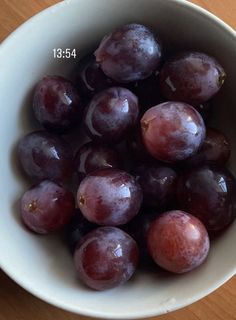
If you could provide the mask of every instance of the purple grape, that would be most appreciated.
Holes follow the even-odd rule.
[[[184,273],[193,270],[204,262],[207,257],[210,247],[209,236],[203,224],[195,217],[182,211],[176,210],[167,212],[161,215],[152,222],[148,230],[147,241],[147,245],[150,253],[154,261],[163,268],[174,273]]]
[[[92,139],[108,143],[116,143],[121,141],[129,131],[131,129],[137,124],[139,113],[138,99],[132,92],[127,89],[118,87],[113,87],[99,93],[95,96],[93,98],[89,104],[86,111],[84,120],[86,129],[88,134]]]
[[[96,59],[104,73],[109,77],[117,81],[122,83],[135,81],[147,78],[156,70],[160,62],[161,54],[161,49],[160,42],[150,29],[142,25],[141,24],[130,24],[124,25],[118,28],[110,34],[104,37],[95,53]]]
[[[73,194],[65,188],[49,180],[45,180],[40,183],[32,187],[24,193],[21,199],[21,216],[25,225],[31,230],[37,233],[41,234],[45,234],[53,232],[58,230],[65,226],[70,220],[75,210],[75,202]]]
[[[219,166],[224,166],[229,159],[231,150],[229,141],[223,133],[215,129],[207,128],[206,132],[206,136],[201,148],[196,154],[189,158],[183,161],[183,166],[193,167],[202,165],[207,164],[211,164]]]
[[[144,165],[136,168],[135,170],[136,178],[140,185],[143,191],[144,203],[149,206],[152,206],[159,209],[165,209],[169,207],[173,202],[175,198],[177,174],[174,170],[168,167],[161,165],[157,165],[151,164],[153,165]]]
[[[89,233],[82,239],[75,250],[74,259],[75,265],[79,278],[89,287],[96,290],[104,290],[116,287],[128,281],[134,273],[138,263],[139,255],[137,244],[128,234],[117,228],[111,227],[100,227]]]
[[[138,183],[134,177],[123,171],[115,169],[102,169],[93,172],[84,178],[80,184],[78,189],[77,196],[78,205],[83,215],[90,221],[102,225],[111,225],[113,226],[125,224],[133,218],[139,211],[142,201],[142,191]]]
[[[82,118],[83,108],[82,102],[79,94],[70,81],[60,76],[47,76],[42,79],[37,85],[34,92],[33,104],[33,108],[36,118],[44,128],[50,131],[62,133],[67,131],[71,129],[80,122]]]
[[[175,101],[182,101],[194,105],[200,104],[207,101],[215,95],[220,89],[223,84],[226,77],[225,71],[219,63],[212,57],[200,52],[183,52],[177,54],[165,63],[160,73],[160,87],[163,94],[167,99]]]
[[[97,228],[97,225],[90,222],[82,215],[79,209],[76,209],[74,214],[71,219],[69,224],[66,227],[66,235],[65,233],[66,242],[72,254],[73,253],[74,253],[76,247],[79,241],[89,232]]]
[[[200,114],[192,107],[186,103],[176,102],[165,102],[154,107],[146,111],[141,120],[142,133],[144,142],[147,149],[152,156],[161,161],[173,163],[187,158],[194,154],[200,147],[205,137],[205,127],[204,122]]]
[[[93,54],[85,56],[83,59],[80,60],[78,65],[77,68],[75,78],[76,87],[86,96],[91,96],[109,87],[117,85],[116,84],[116,82],[106,76],[101,69],[94,56]]]
[[[98,169],[113,168],[119,168],[119,160],[118,153],[113,149],[109,147],[93,143],[94,142],[90,142],[83,145],[78,151],[75,158],[75,164],[77,172],[80,178],[84,178],[87,174],[92,172]]]
[[[232,222],[236,215],[236,182],[234,177],[225,169],[218,169],[214,167],[205,166],[184,173],[179,179],[177,186],[177,197],[180,208],[192,214],[201,220],[209,231],[215,231],[222,230]]]
[[[20,162],[23,168],[27,175],[36,180],[41,180],[48,179],[56,181],[63,181],[68,180],[71,176],[73,172],[73,168],[72,153],[67,143],[61,138],[53,134],[42,131],[37,131],[28,134],[21,139],[18,146],[18,153]]]

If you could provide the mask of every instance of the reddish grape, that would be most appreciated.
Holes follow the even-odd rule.
[[[225,135],[221,132],[215,129],[207,128],[206,132],[206,136],[201,148],[196,154],[182,162],[184,166],[192,167],[201,165],[206,164],[212,164],[220,166],[224,166],[228,160],[230,156],[230,144],[228,140]]]
[[[128,234],[117,228],[111,227],[100,227],[89,233],[82,239],[75,250],[74,259],[75,265],[78,275],[83,282],[89,287],[96,290],[104,290],[116,287],[128,281],[134,273],[138,263],[139,255],[137,244]]]
[[[191,104],[200,104],[212,98],[220,89],[224,82],[226,75],[224,70],[220,64],[212,57],[200,52],[183,52],[177,54],[165,63],[160,73],[160,87],[163,94],[167,99],[175,101],[182,101]]]
[[[60,229],[68,223],[74,213],[75,209],[75,203],[73,194],[65,188],[49,180],[45,180],[40,183],[32,187],[24,193],[21,199],[21,214],[23,221],[28,228],[33,231],[40,234],[46,234]]]
[[[201,145],[205,137],[205,127],[204,122],[201,116],[194,108],[187,104],[179,102],[165,102],[154,107],[146,111],[141,120],[141,124],[143,139],[146,147],[152,156],[159,160],[167,162],[176,162],[187,158],[196,152]]]
[[[53,134],[42,131],[37,131],[28,134],[21,139],[19,143],[18,148],[19,159],[24,170],[30,177],[37,180],[41,180],[48,179],[58,181],[64,181],[70,178],[73,172],[73,168],[72,153],[67,143],[62,138],[57,136]]]
[[[73,253],[74,253],[76,247],[79,241],[89,232],[97,228],[97,225],[90,222],[82,215],[79,209],[76,209],[74,214],[70,222],[66,227],[65,238],[66,238],[66,242],[72,254]]]
[[[67,131],[75,126],[82,118],[82,114],[83,108],[80,96],[76,89],[75,89],[70,81],[60,76],[47,76],[42,79],[37,85],[35,89],[33,101],[33,107],[35,115],[37,119],[44,128],[50,131],[59,132],[59,133]]]
[[[180,208],[198,217],[204,224],[209,231],[217,231],[223,229],[232,222],[235,217],[236,211],[236,182],[233,176],[229,172],[224,169],[219,169],[212,167],[207,167],[207,166],[192,170],[183,174],[178,181],[177,190],[177,197]]]
[[[105,74],[109,77],[119,82],[130,82],[145,79],[153,73],[159,65],[161,56],[161,47],[159,41],[150,29],[142,25],[141,24],[130,24],[124,25],[118,28],[110,34],[104,37],[95,53],[96,59]]]
[[[175,186],[177,174],[172,168],[160,165],[156,165],[152,164],[153,165],[144,165],[136,168],[135,170],[136,178],[140,185],[143,191],[144,203],[147,205],[152,206],[156,208],[162,209],[166,209],[173,201],[175,197]]]
[[[119,162],[118,153],[113,149],[109,147],[93,143],[94,142],[90,142],[83,145],[78,151],[75,158],[75,164],[78,175],[82,178],[86,176],[89,173],[94,171],[98,169],[113,168],[119,168]]]
[[[177,210],[166,212],[152,222],[149,228],[147,238],[147,243],[150,254],[156,263],[163,268],[174,273],[182,273],[190,271],[194,269],[204,262],[208,254],[210,245],[208,234],[203,224],[195,217],[182,211]]]
[[[84,120],[86,129],[88,134],[92,139],[109,143],[116,143],[122,140],[130,129],[135,126],[138,120],[139,112],[138,99],[132,92],[127,89],[119,87],[113,87],[99,93],[95,96],[93,98],[89,104],[86,111]]]
[[[96,61],[94,55],[87,55],[82,59],[80,60],[76,71],[75,80],[76,87],[85,95],[87,96],[91,96],[109,87],[114,86],[117,84],[111,79],[104,74],[99,65]]]
[[[79,207],[84,216],[90,221],[102,225],[121,225],[126,223],[132,219],[139,211],[142,201],[142,192],[140,187],[134,177],[123,171],[115,169],[101,169],[93,172],[82,180],[79,187],[77,195],[77,199]]]

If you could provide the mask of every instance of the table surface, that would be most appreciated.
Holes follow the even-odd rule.
[[[0,271],[0,320],[50,320],[55,319],[60,320],[64,319],[71,320],[90,320],[84,317],[72,314],[51,306],[44,302],[34,297],[21,288]],[[167,320],[236,320],[236,275],[223,286],[205,298],[190,306],[172,313],[151,319]],[[45,8],[59,1],[56,0],[0,0],[0,41],[6,37],[23,22],[33,15]],[[214,13],[236,30],[236,0],[194,0],[193,2]]]

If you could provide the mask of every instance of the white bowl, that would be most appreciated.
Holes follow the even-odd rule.
[[[76,313],[103,318],[122,319],[131,319],[159,315],[188,305],[210,293],[226,281],[236,273],[236,223],[230,226],[223,236],[216,240],[212,246],[207,262],[195,271],[181,276],[168,276],[161,274],[146,274],[138,273],[124,286],[105,292],[94,292],[84,287],[77,281],[72,260],[69,253],[56,236],[37,237],[23,229],[19,220],[17,201],[26,187],[26,183],[18,171],[14,149],[17,141],[22,135],[32,129],[31,121],[28,115],[31,103],[32,86],[45,74],[68,74],[73,67],[74,59],[53,59],[53,48],[76,48],[80,57],[97,43],[110,29],[127,22],[140,22],[154,27],[167,47],[174,46],[180,48],[202,50],[218,58],[225,68],[228,75],[226,83],[217,100],[219,105],[215,107],[218,118],[218,127],[222,127],[231,140],[233,150],[231,161],[231,169],[236,175],[236,150],[235,115],[236,96],[235,92],[236,74],[235,62],[236,52],[236,34],[231,28],[213,15],[186,1],[168,0],[72,0],[60,3],[44,11],[32,18],[20,27],[3,42],[0,49],[0,78],[1,124],[0,128],[1,146],[0,166],[1,176],[0,192],[1,196],[0,209],[1,213],[0,234],[0,266],[12,279],[34,295],[54,305]]]

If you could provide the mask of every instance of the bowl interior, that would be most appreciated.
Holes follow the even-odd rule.
[[[146,24],[154,28],[160,36],[165,48],[190,49],[201,50],[218,58],[225,68],[228,76],[226,83],[215,101],[216,125],[229,136],[232,146],[231,170],[236,174],[236,134],[234,129],[236,97],[233,86],[236,82],[236,70],[232,68],[236,53],[236,37],[234,31],[212,16],[187,2],[171,0],[128,0],[124,1],[108,0],[73,0],[62,2],[31,19],[8,38],[0,47],[0,67],[1,103],[2,107],[0,133],[2,150],[0,159],[1,177],[0,192],[2,196],[1,203],[0,244],[0,266],[17,282],[32,293],[49,302],[65,309],[87,315],[105,318],[121,318],[125,319],[145,317],[164,313],[179,308],[195,301],[215,289],[235,273],[236,265],[236,253],[234,243],[236,243],[236,222],[221,237],[214,241],[207,262],[194,272],[180,276],[168,275],[164,273],[138,273],[124,286],[105,292],[94,292],[81,285],[76,278],[71,256],[58,236],[36,236],[22,228],[19,218],[18,199],[28,185],[18,168],[15,150],[16,143],[22,135],[33,129],[34,125],[31,115],[31,107],[32,89],[37,81],[46,74],[54,74],[69,75],[78,59],[54,59],[53,48],[76,48],[79,59],[95,46],[104,35],[118,25],[129,22],[137,22]]]

